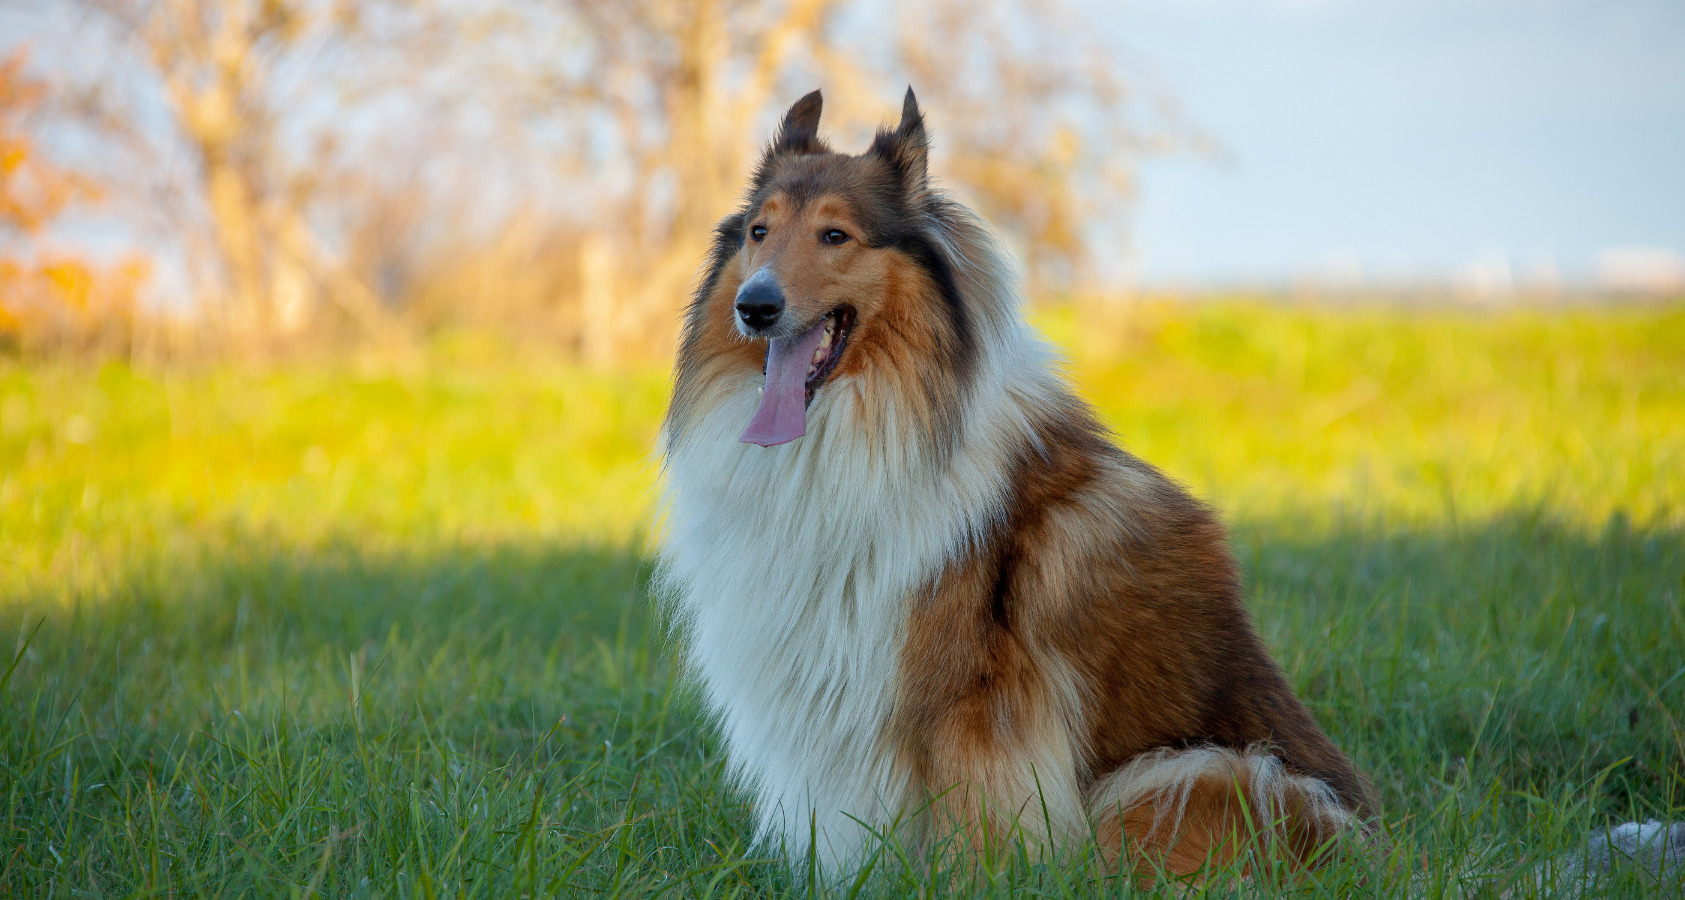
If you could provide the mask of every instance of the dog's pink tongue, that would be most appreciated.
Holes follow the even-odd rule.
[[[793,340],[769,339],[766,361],[765,383],[758,407],[739,441],[767,447],[786,443],[805,435],[806,390],[805,385],[808,367],[823,335],[825,322],[821,321],[813,329]]]

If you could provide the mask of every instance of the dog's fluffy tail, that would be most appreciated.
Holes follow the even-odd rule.
[[[1331,788],[1322,781],[1288,772],[1279,758],[1260,747],[1241,752],[1214,747],[1147,752],[1102,780],[1093,789],[1089,806],[1097,824],[1096,836],[1107,856],[1121,851],[1137,858],[1136,873],[1145,876],[1158,868],[1175,875],[1192,874],[1211,862],[1225,865],[1245,859],[1249,871],[1269,857],[1296,867],[1313,863],[1340,833],[1361,826],[1353,813],[1340,804]]]

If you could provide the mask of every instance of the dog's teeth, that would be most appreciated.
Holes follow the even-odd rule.
[[[832,341],[832,331],[828,326],[818,345],[821,349],[829,347]]]

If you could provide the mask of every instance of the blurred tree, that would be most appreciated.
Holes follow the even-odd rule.
[[[60,253],[42,253],[36,245],[48,228],[76,203],[95,200],[99,194],[91,182],[45,157],[30,132],[27,120],[40,109],[47,87],[25,73],[25,55],[20,52],[0,63],[0,237],[5,238],[0,250],[0,339],[35,349],[79,349],[94,345],[113,347],[126,345],[132,333],[136,294],[147,275],[147,266],[140,259],[130,259],[113,266],[103,266],[86,258]]]
[[[9,237],[37,234],[43,226],[61,213],[73,198],[92,194],[92,184],[45,159],[38,151],[26,121],[39,109],[46,92],[46,84],[24,72],[26,55],[18,51],[0,64],[0,229]]]
[[[1127,217],[1134,161],[1187,133],[1161,95],[1145,92],[1125,53],[1058,5],[1021,0],[939,0],[902,6],[869,0],[483,0],[77,0],[110,28],[126,60],[95,79],[111,95],[149,84],[152,101],[112,100],[82,106],[98,137],[134,145],[162,144],[189,163],[183,176],[145,207],[167,206],[206,279],[207,308],[235,333],[282,334],[320,326],[322,301],[332,301],[363,334],[401,344],[407,331],[449,321],[498,321],[524,334],[546,332],[597,363],[665,351],[713,222],[731,208],[775,119],[791,100],[818,85],[826,91],[826,127],[843,148],[863,146],[910,81],[918,90],[936,133],[937,172],[1005,232],[1041,290],[1080,285],[1093,276],[1096,236]],[[164,164],[130,162],[131,169],[164,172]]]
[[[188,174],[177,183],[178,226],[188,229],[201,220],[204,233],[188,243],[207,249],[199,271],[208,270],[215,286],[200,293],[228,334],[251,340],[299,331],[310,322],[322,297],[335,302],[370,338],[400,346],[408,340],[402,325],[315,232],[307,215],[334,144],[332,128],[300,129],[299,118],[345,100],[330,70],[340,56],[362,52],[366,3],[335,0],[86,0],[86,6],[114,27],[116,46],[128,53],[128,70],[111,70],[133,79],[138,68],[152,76],[167,116],[165,147],[189,157]],[[142,119],[148,111],[139,104],[106,101],[84,108],[96,112],[105,135],[129,135],[131,146],[148,146],[157,126]],[[156,159],[140,159],[130,165],[157,164]]]

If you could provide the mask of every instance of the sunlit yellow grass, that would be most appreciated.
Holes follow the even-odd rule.
[[[665,392],[663,372],[603,376],[560,365],[517,366],[443,362],[422,373],[371,375],[332,365],[257,372],[231,367],[210,372],[141,374],[111,365],[97,374],[66,366],[14,369],[0,377],[4,470],[0,506],[8,578],[78,584],[91,575],[87,566],[121,566],[131,552],[211,550],[235,531],[306,546],[353,539],[366,549],[504,540],[627,541],[647,518],[651,499],[653,439]]]
[[[1237,518],[1316,527],[1342,515],[1416,526],[1478,519],[1520,507],[1543,508],[1560,521],[1596,526],[1617,513],[1647,524],[1679,523],[1685,512],[1685,312],[1681,308],[1507,312],[1283,309],[1238,305],[1154,306],[1132,311],[1100,338],[1074,309],[1038,315],[1038,325],[1071,354],[1074,379],[1125,444]],[[96,372],[55,364],[0,369],[0,538],[11,588],[47,577],[68,586],[88,577],[82,566],[119,564],[127,553],[185,541],[212,541],[228,527],[304,544],[346,537],[374,546],[407,542],[557,539],[623,542],[648,527],[656,467],[652,455],[666,372],[588,373],[562,363],[443,353],[422,372],[374,374],[323,363],[260,373],[229,365],[212,371],[139,373],[114,365]]]
[[[1124,337],[1085,338],[1081,317],[1065,309],[1040,317],[1044,329],[1063,345],[1077,347],[1073,368],[1084,393],[1134,451],[1166,468],[1233,515],[1319,522],[1333,515],[1382,516],[1401,526],[1478,519],[1519,507],[1542,507],[1563,521],[1595,526],[1616,513],[1654,524],[1677,523],[1685,512],[1685,309],[1622,309],[1402,312],[1396,309],[1270,310],[1239,304],[1199,308],[1152,306],[1126,319]]]

